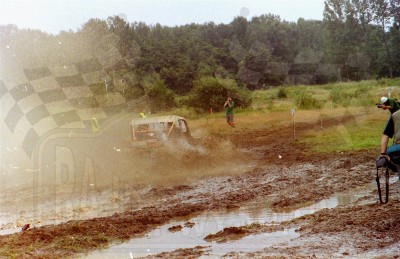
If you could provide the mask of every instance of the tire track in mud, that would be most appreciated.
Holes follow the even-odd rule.
[[[249,150],[258,153],[259,160],[264,164],[289,165],[307,162],[314,163],[322,160],[331,158],[336,156],[338,154],[317,154],[310,152],[309,147],[304,146],[304,144],[299,144],[296,140],[309,130],[316,129],[314,130],[320,129],[320,124],[318,121],[314,123],[296,123],[296,139],[293,139],[293,131],[292,124],[280,125],[273,125],[268,128],[263,128],[255,130],[247,130],[244,132],[240,132],[229,137],[230,141],[240,148]],[[346,123],[355,122],[364,116],[364,114],[358,115],[346,115],[339,118],[324,118],[324,128],[328,128],[341,125],[345,125]],[[373,159],[372,153],[363,153],[367,161]],[[358,155],[350,153],[349,156]]]
[[[351,204],[345,207],[324,210],[272,227],[268,225],[245,226],[237,228],[232,234],[228,228],[216,234],[216,240],[229,240],[231,235],[236,236],[238,231],[244,236],[277,231],[283,228],[298,228],[301,236],[290,242],[277,245],[267,248],[260,252],[244,254],[230,253],[227,257],[252,257],[256,258],[281,257],[309,258],[309,256],[320,258],[333,257],[349,257],[362,255],[375,256],[383,256],[397,258],[399,249],[392,248],[400,243],[400,221],[398,217],[400,210],[400,183],[398,182],[390,186],[390,203],[383,206],[378,204],[376,189],[371,189],[370,194],[362,199],[363,205]],[[301,151],[293,159],[282,162],[274,157],[260,158],[261,162],[273,162],[278,161],[279,164],[285,164],[296,165],[307,162],[317,166],[325,167],[330,173],[314,175],[317,180],[322,179],[325,185],[309,184],[294,188],[272,204],[275,209],[286,208],[298,204],[302,201],[309,201],[316,197],[321,197],[352,189],[372,182],[374,178],[375,158],[373,152],[353,152],[344,154],[326,155],[327,156],[301,154],[302,150],[300,146],[296,151]],[[273,140],[277,136],[285,136],[289,131],[279,129],[272,131],[276,136],[270,136],[271,131],[259,131],[265,144]],[[276,144],[272,148],[281,148],[280,154],[288,154],[284,145]],[[239,137],[236,143],[243,144],[247,144]],[[249,134],[246,138],[254,139],[254,135]],[[270,146],[260,146],[269,151]],[[310,128],[310,125],[304,124],[304,129]],[[303,199],[295,199],[302,193]]]
[[[312,214],[301,217],[288,222],[284,222],[279,226],[288,227],[297,227],[300,237],[287,244],[282,244],[267,248],[262,251],[252,254],[246,255],[253,257],[262,257],[266,255],[281,257],[302,256],[330,257],[351,258],[355,257],[360,258],[397,258],[399,249],[392,249],[400,243],[400,220],[398,216],[400,212],[400,192],[399,194],[400,182],[391,185],[390,198],[390,202],[383,206],[378,204],[376,192],[371,192],[369,196],[363,198],[363,204],[354,204],[343,207],[331,209],[325,209]],[[257,230],[248,230],[248,234],[257,233]]]
[[[154,189],[144,196],[143,199],[160,200],[151,206],[115,214],[109,217],[70,221],[62,224],[30,229],[22,234],[16,234],[5,236],[0,236],[0,247],[9,247],[13,254],[35,257],[58,257],[71,256],[80,252],[84,252],[107,246],[112,242],[122,242],[142,235],[165,223],[177,218],[194,216],[205,211],[223,209],[233,209],[248,201],[272,199],[272,207],[278,210],[289,207],[293,207],[310,201],[315,202],[328,197],[337,192],[367,184],[369,173],[363,165],[366,161],[372,161],[363,154],[341,154],[339,159],[337,154],[318,156],[314,155],[310,156],[304,153],[304,148],[298,145],[294,148],[278,140],[290,133],[290,128],[285,127],[272,129],[250,130],[233,135],[230,139],[239,148],[253,149],[262,147],[265,156],[258,160],[258,165],[251,171],[240,175],[208,179],[194,185]],[[284,158],[279,160],[274,156],[266,156],[277,148]],[[316,126],[313,124],[298,124],[299,132]],[[330,123],[334,126],[338,121],[334,120],[330,122],[325,121],[325,128]],[[25,247],[33,247],[34,251],[26,251]],[[5,257],[9,255],[0,250],[0,255]],[[344,120],[349,121],[355,118],[350,117]]]
[[[4,247],[12,245],[16,247],[16,251],[24,255],[24,247],[28,245],[38,247],[38,251],[43,251],[39,254],[30,254],[30,256],[69,256],[75,254],[71,251],[65,250],[65,245],[70,244],[69,240],[73,240],[74,245],[92,249],[96,247],[101,247],[108,244],[107,238],[103,239],[98,237],[112,237],[113,241],[122,242],[141,235],[175,218],[195,215],[204,211],[238,207],[241,203],[256,199],[265,199],[273,193],[277,194],[281,191],[286,190],[294,186],[303,184],[298,177],[292,177],[290,181],[286,178],[289,170],[281,170],[277,167],[263,169],[259,168],[247,174],[238,176],[220,178],[214,189],[207,189],[208,181],[192,187],[184,186],[176,187],[176,189],[163,189],[150,191],[150,196],[161,196],[168,200],[168,205],[156,205],[135,211],[116,214],[110,217],[79,221],[73,221],[58,225],[38,228],[27,231],[17,240],[19,233],[8,237],[0,237],[0,246]],[[328,193],[326,188],[322,186],[310,193],[316,199],[321,199],[338,190],[330,189]],[[313,182],[316,173],[315,168],[310,166],[303,169],[305,182]],[[199,200],[193,203],[187,198],[200,189],[202,194]],[[289,205],[277,202],[274,206],[279,207]],[[321,190],[325,190],[325,195],[316,195],[316,191],[324,194]],[[96,245],[92,244],[93,240],[96,240]],[[301,203],[299,196],[296,201]],[[225,188],[218,188],[218,186],[225,186]],[[298,167],[293,170],[300,170]],[[271,176],[271,172],[276,173]],[[198,199],[200,197],[192,197]]]

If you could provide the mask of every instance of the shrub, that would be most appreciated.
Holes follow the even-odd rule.
[[[278,99],[282,99],[287,98],[287,94],[285,88],[281,87],[278,88],[277,97]]]
[[[329,97],[332,101],[334,103],[341,105],[345,107],[349,106],[351,100],[354,96],[354,95],[346,91],[344,91],[344,88],[340,87],[336,87],[338,88],[333,88],[330,93]]]
[[[174,95],[172,91],[166,85],[163,80],[158,80],[157,82],[146,89],[146,93],[147,95],[150,99],[150,106],[151,110],[155,112],[163,110],[174,107],[175,102],[174,101]]]
[[[142,88],[134,86],[129,86],[122,92],[121,93],[125,98],[125,99],[129,101],[132,100],[139,98],[144,95],[144,90]]]
[[[199,108],[204,111],[208,111],[211,107],[214,111],[218,111],[222,110],[225,101],[227,96],[231,96],[237,106],[244,108],[248,107],[251,103],[250,91],[244,88],[239,87],[234,80],[228,79],[224,79],[207,76],[208,77],[202,77],[194,82],[194,86],[189,95],[186,105],[190,107]]]
[[[316,99],[309,93],[305,91],[297,91],[294,96],[295,104],[298,108],[304,109],[321,108],[322,106],[320,102]]]

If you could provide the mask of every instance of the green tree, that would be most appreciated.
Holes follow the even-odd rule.
[[[150,110],[156,112],[164,110],[169,109],[175,106],[175,98],[174,94],[172,90],[168,88],[164,81],[160,79],[159,75],[155,73],[151,74],[147,74],[142,80],[141,84],[145,92],[146,97],[148,97],[149,102],[147,105],[149,106]]]
[[[371,5],[373,12],[373,19],[381,28],[381,33],[387,56],[387,64],[389,71],[389,76],[393,78],[393,64],[391,51],[388,42],[388,38],[387,29],[390,24],[394,14],[393,15],[392,10],[390,7],[390,1],[388,0],[373,0],[371,1]]]
[[[230,79],[224,79],[212,77],[202,77],[199,79],[194,81],[194,86],[190,93],[187,105],[190,107],[198,108],[204,111],[208,111],[211,107],[214,111],[221,111],[227,96],[231,96],[234,100],[237,106],[248,107],[251,103],[250,93],[247,89],[241,88],[237,85],[235,81]]]
[[[137,68],[137,64],[139,59],[141,55],[141,50],[139,45],[134,38],[135,36],[134,28],[130,26],[127,22],[118,16],[108,17],[107,21],[110,31],[117,37],[116,42],[117,40],[117,47],[119,52],[122,56],[125,62],[125,65],[130,69]]]
[[[324,20],[327,31],[327,40],[329,49],[327,52],[329,61],[338,64],[343,64],[344,66],[343,72],[345,77],[349,80],[353,78],[351,73],[349,71],[349,66],[346,64],[351,53],[356,53],[359,40],[359,33],[357,30],[357,23],[354,16],[354,11],[349,3],[349,0],[329,0],[325,2]]]

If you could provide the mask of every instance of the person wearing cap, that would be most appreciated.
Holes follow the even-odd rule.
[[[390,155],[391,152],[400,151],[400,145],[399,146],[396,145],[400,144],[400,117],[399,105],[395,99],[391,98],[382,97],[381,100],[382,106],[380,108],[389,110],[391,114],[383,132],[381,140],[381,155],[386,156]],[[389,138],[393,138],[394,145],[388,149]],[[395,149],[394,146],[397,146]]]
[[[396,99],[392,98],[382,97],[381,100],[381,105],[377,106],[380,108],[384,109],[384,110],[388,109],[390,112],[392,114],[400,109],[400,107]]]
[[[381,150],[380,157],[376,160],[376,164],[377,168],[385,166],[389,168],[394,172],[399,173],[399,179],[400,177],[400,165],[399,161],[400,149],[400,114],[399,105],[396,99],[392,98],[382,97],[381,102],[378,106],[380,108],[389,110],[391,114],[390,113],[389,119],[383,132],[381,140]],[[389,140],[391,137],[393,140],[393,145],[389,147]]]

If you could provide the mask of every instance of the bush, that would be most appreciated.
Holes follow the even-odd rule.
[[[142,88],[133,86],[129,86],[122,92],[120,92],[125,98],[128,102],[129,101],[142,97],[144,94],[144,90]]]
[[[338,88],[333,88],[330,93],[329,97],[332,101],[333,103],[341,105],[345,107],[349,106],[351,99],[355,96],[347,91],[344,91],[344,88],[340,87],[336,87]]]
[[[244,88],[239,87],[234,80],[228,79],[223,79],[207,76],[209,77],[202,77],[194,82],[194,86],[189,95],[186,105],[190,107],[199,108],[204,111],[208,111],[211,107],[215,111],[219,111],[223,109],[224,102],[229,95],[235,102],[236,106],[244,108],[248,107],[251,103],[250,91]]]
[[[277,97],[278,99],[282,99],[287,98],[287,94],[285,88],[281,87],[278,88]]]
[[[165,84],[163,80],[158,80],[156,83],[146,89],[146,93],[147,95],[150,99],[150,107],[152,111],[156,112],[174,107],[175,102],[174,99],[174,95],[172,91]]]
[[[309,93],[305,91],[297,91],[294,97],[295,103],[295,105],[299,108],[304,109],[321,108],[322,106],[322,104]]]

